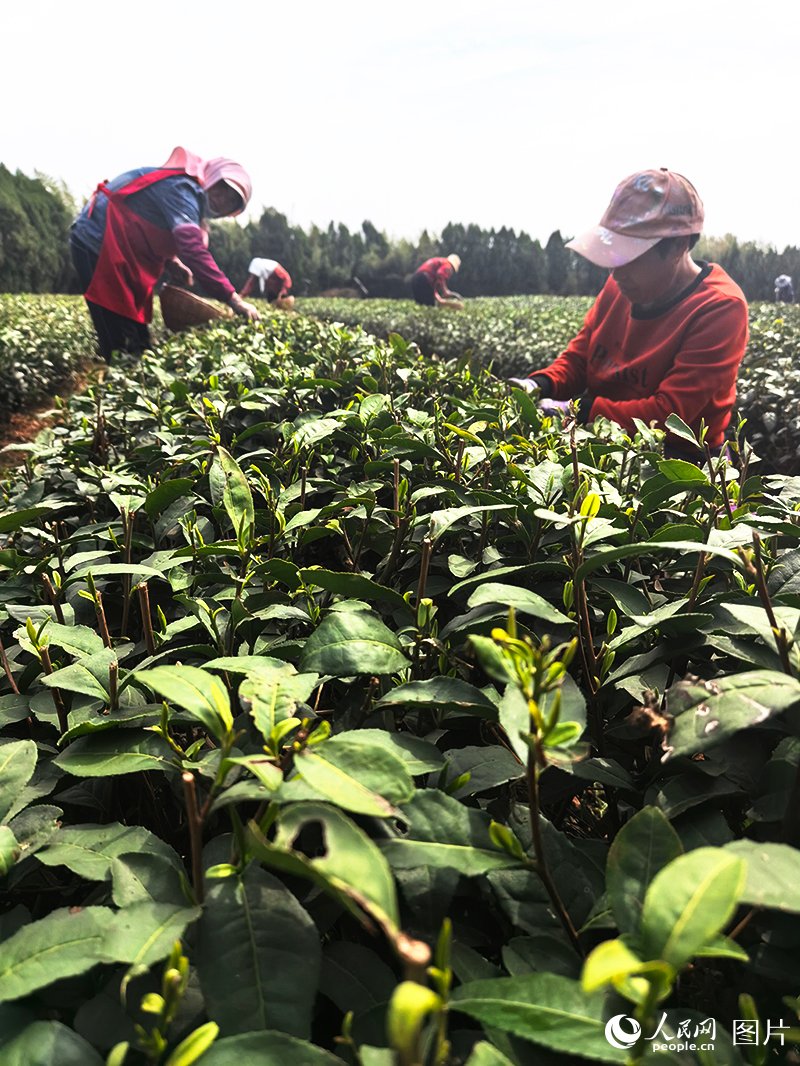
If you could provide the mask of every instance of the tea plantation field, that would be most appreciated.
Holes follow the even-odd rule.
[[[386,340],[392,331],[418,344],[422,352],[456,359],[470,350],[482,365],[499,377],[522,376],[546,366],[579,330],[592,299],[582,297],[522,296],[468,300],[464,312],[452,313],[416,305],[413,301],[326,299],[300,299],[296,305],[303,313],[350,326],[360,325],[367,331]],[[783,472],[800,470],[800,305],[753,303],[750,308],[750,340],[740,375],[738,413],[748,420],[747,434],[765,460]]]
[[[542,418],[527,393],[507,389],[498,372],[524,371],[536,333],[557,347],[581,319],[582,302],[536,300],[471,303],[464,315],[434,318],[409,306],[364,304],[386,341],[342,322],[347,308],[331,310],[335,322],[279,314],[256,326],[236,321],[167,339],[138,363],[114,366],[72,397],[0,486],[0,1063],[24,1066],[265,1066],[568,1066],[573,1063],[787,1063],[800,1036],[800,480],[769,472],[746,445],[740,469],[720,460],[705,469],[662,457],[663,433],[644,428],[632,439],[608,422],[587,429]],[[78,300],[10,297],[0,300],[0,357],[9,405],[23,404],[47,381],[85,373],[91,338]],[[793,447],[795,310],[757,306],[742,389],[778,459]],[[755,1051],[736,1038],[742,1020],[762,1034]],[[518,323],[504,353],[498,320]]]

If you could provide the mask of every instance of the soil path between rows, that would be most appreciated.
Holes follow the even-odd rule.
[[[44,429],[56,425],[60,420],[61,412],[56,406],[56,397],[62,400],[66,400],[85,391],[93,377],[97,374],[98,364],[93,362],[76,371],[72,379],[21,411],[0,414],[0,450],[7,446],[32,443],[37,435]],[[4,453],[0,451],[0,476],[4,470],[23,464],[27,451],[14,450]]]

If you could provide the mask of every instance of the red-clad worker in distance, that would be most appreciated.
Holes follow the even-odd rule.
[[[529,389],[540,388],[540,407],[547,413],[567,409],[572,397],[577,397],[578,422],[588,423],[601,416],[619,423],[631,436],[636,432],[634,418],[663,429],[668,417],[675,412],[698,436],[702,421],[707,428],[706,440],[713,453],[720,454],[736,395],[737,372],[748,340],[748,308],[742,291],[719,265],[693,260],[690,253],[703,228],[704,206],[692,184],[683,176],[664,168],[637,172],[620,183],[599,225],[566,245],[597,265],[611,269],[609,278],[586,317],[583,328],[555,360],[526,379],[511,379]],[[704,458],[681,439],[667,433],[665,454],[698,462]]]
[[[417,270],[411,280],[412,295],[417,304],[432,306],[439,304],[445,304],[451,300],[461,300],[459,294],[449,290],[447,282],[459,270],[461,263],[460,257],[456,254],[452,254],[446,257],[436,257],[428,259]]]
[[[208,252],[206,217],[236,216],[244,209],[252,193],[249,174],[235,161],[220,157],[206,161],[178,146],[162,167],[142,167],[100,184],[70,229],[70,249],[98,338],[100,355],[107,360],[115,350],[137,355],[152,345],[148,325],[152,318],[152,291],[166,265],[177,280],[190,285],[197,279],[208,294],[227,303],[236,312],[256,321],[259,317],[257,309],[243,300]]]
[[[292,280],[288,272],[277,261],[265,258],[256,257],[251,260],[248,270],[248,278],[240,293],[244,296],[249,295],[258,282],[260,295],[266,298],[270,302],[283,309],[290,310],[294,303],[294,296],[290,294]]]

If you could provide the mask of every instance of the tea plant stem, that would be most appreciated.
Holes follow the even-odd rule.
[[[58,718],[60,731],[62,735],[69,729],[68,718],[61,693],[58,688],[52,688],[51,692],[54,705]],[[48,650],[46,646],[42,646],[39,650],[40,657],[44,671],[48,675],[53,674],[53,669]]]
[[[577,425],[574,419],[570,428],[570,449],[572,462],[575,500],[573,507],[580,503],[578,496],[581,490],[580,475],[577,452],[576,429]]]
[[[197,806],[194,775],[187,772],[182,777],[190,834],[192,862],[192,875],[194,894],[198,903],[202,903],[204,898],[204,889],[202,859],[201,821]]]
[[[430,537],[426,537],[423,541],[422,548],[420,574],[417,591],[416,602],[415,606],[418,610],[422,599],[424,597],[433,543]]]
[[[360,573],[360,568],[359,564],[366,535],[368,526],[368,520],[366,517],[363,522],[361,532],[353,559],[354,569],[356,573]]]
[[[702,550],[699,554],[694,577],[693,584],[687,606],[687,613],[691,613],[693,609],[699,590],[703,575],[706,556]],[[664,690],[662,701],[662,708],[666,706],[666,695],[667,691],[671,686],[674,680],[676,671],[674,658],[670,662],[669,671]],[[710,533],[711,523],[706,534]]]
[[[363,702],[359,712],[361,722],[368,716],[372,709],[375,692],[380,684],[380,680],[377,676],[372,676]]]
[[[771,627],[775,636],[783,670],[789,677],[794,677],[788,656],[787,640],[785,628],[778,626],[767,587],[761,552],[761,541],[758,533],[754,530],[753,539],[755,562],[755,566],[748,560],[747,564],[748,570],[755,578],[757,588]]]
[[[732,511],[729,498],[725,476],[723,471],[714,469],[713,460],[708,442],[704,440],[704,445],[712,484],[716,486],[716,482],[718,477],[721,492],[729,523],[732,528],[733,520]]]
[[[127,628],[130,608],[131,584],[131,575],[126,573],[123,577],[123,606],[120,633],[121,639],[126,639]],[[133,513],[123,508],[122,515],[124,534],[124,561],[128,566],[131,562],[131,547],[134,517]]]
[[[638,1039],[631,1052],[631,1063],[638,1064],[644,1056],[646,1040],[645,1032],[653,1016],[658,1000],[658,988],[655,983],[651,983],[647,994],[635,1014],[641,1025],[641,1032]]]
[[[536,871],[549,896],[572,945],[580,957],[584,957],[584,952],[573,924],[549,872],[544,847],[541,828],[538,781],[537,757],[535,751],[529,750],[526,778],[529,801],[530,820],[536,864]]]
[[[536,522],[536,528],[532,544],[528,553],[528,562],[534,562],[537,554],[540,540],[543,529],[543,523],[542,519],[537,517]]]
[[[462,476],[462,470],[464,447],[464,442],[463,438],[459,438],[456,460],[455,461],[455,480],[456,484],[461,484]]]
[[[57,621],[63,626],[65,623],[61,606],[58,601],[56,593],[48,575],[44,572],[42,579],[46,594],[54,610]]]
[[[58,569],[63,583],[66,575],[63,563],[63,553],[58,531],[58,523],[54,522],[52,525],[52,530],[57,559],[58,559]]]
[[[629,532],[628,543],[632,544],[634,540],[636,528],[638,524],[643,504],[640,501]],[[631,557],[626,562],[623,580],[627,583],[634,559]]]
[[[597,672],[597,661],[594,655],[593,646],[593,638],[586,600],[584,584],[575,580],[575,576],[581,564],[581,555],[576,539],[574,526],[572,532],[572,550],[573,586],[574,602],[578,632],[578,642],[583,666],[588,685],[593,695],[597,690],[596,676]]]
[[[13,694],[19,694],[19,689],[12,675],[3,643],[0,637],[0,656],[5,674],[10,685]]]
[[[693,583],[687,606],[687,612],[691,613],[693,609],[699,592],[699,588],[702,580],[706,556],[705,552],[701,551],[698,556]]]
[[[118,662],[115,660],[109,663],[109,702],[110,710],[113,711],[117,709],[118,701]]]
[[[149,595],[148,588],[146,582],[137,586],[137,587],[143,630],[143,634],[148,652],[151,656],[156,654],[157,648],[150,614]]]
[[[398,955],[404,966],[404,975],[406,980],[415,982],[427,986],[427,968],[431,960],[431,948],[423,941],[414,939],[405,933],[400,932],[395,939],[395,947]]]
[[[412,519],[411,515],[406,515],[399,523],[393,545],[388,559],[383,569],[376,579],[377,583],[385,585],[395,569],[402,553],[406,534]]]
[[[91,573],[87,577],[87,583],[93,598],[98,624],[105,648],[112,648],[111,640],[104,611],[102,600],[102,593],[96,589]]]
[[[396,457],[393,461],[393,500],[394,522],[395,528],[399,528],[400,518],[399,512],[400,508],[399,497],[399,485],[400,481],[399,472],[399,461]]]
[[[735,927],[731,932],[727,934],[729,939],[735,940],[749,923],[758,911],[760,908],[753,906],[740,922]]]

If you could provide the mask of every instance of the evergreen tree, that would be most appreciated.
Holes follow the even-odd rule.
[[[545,248],[546,277],[547,291],[552,294],[563,295],[569,290],[567,284],[570,272],[570,259],[569,252],[565,247],[563,239],[559,230],[550,235]]]

